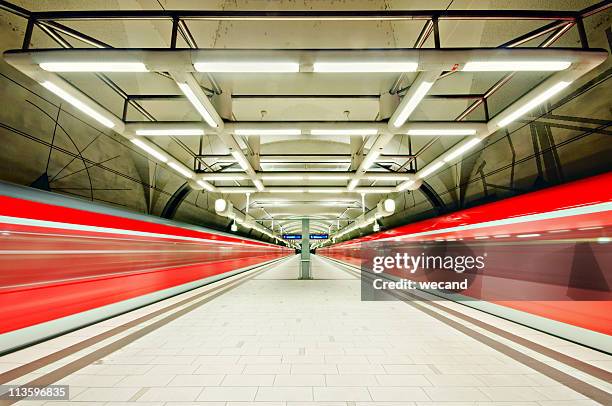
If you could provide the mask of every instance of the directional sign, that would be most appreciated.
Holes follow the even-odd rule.
[[[290,240],[300,240],[302,239],[302,235],[300,234],[283,234],[282,237],[283,239]]]
[[[329,238],[329,234],[310,234],[309,237],[310,239],[315,240],[320,240],[327,239]]]

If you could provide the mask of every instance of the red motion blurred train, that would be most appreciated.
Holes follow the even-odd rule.
[[[293,249],[211,230],[133,213],[41,191],[0,183],[0,352],[4,351],[97,321],[287,256],[294,253]]]
[[[27,188],[0,183],[0,353],[5,351],[106,318],[240,272],[294,254],[291,249],[145,215],[141,215]],[[494,238],[503,236],[505,241],[517,241],[527,234],[531,240],[590,240],[607,248],[597,259],[609,287],[612,283],[609,242],[612,222],[612,173],[602,175],[407,225],[335,245],[316,252],[334,259],[359,265],[361,256],[360,243],[399,239],[403,241],[445,241]],[[524,301],[471,301],[464,304],[600,349],[609,349],[612,330],[612,301]]]
[[[386,246],[375,243],[400,241],[403,247],[414,247],[415,256],[423,250],[421,246],[434,247],[440,245],[470,249],[482,253],[483,248],[488,254],[486,270],[474,278],[476,282],[462,294],[466,300],[461,303],[606,351],[612,350],[612,302],[609,298],[612,283],[612,172],[597,176],[471,208],[362,237],[317,250],[317,254],[357,266],[361,265],[362,258],[373,255],[371,251],[384,251]]]

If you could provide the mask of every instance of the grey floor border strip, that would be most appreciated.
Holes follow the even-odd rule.
[[[0,374],[0,384],[4,384],[51,364],[77,352],[87,348],[101,341],[119,334],[144,322],[168,312],[211,293],[218,291],[242,279],[238,279],[224,283],[173,304],[152,312],[89,338],[43,357]],[[292,256],[288,256],[251,267],[244,270],[241,273],[245,273],[250,271],[255,273],[241,277],[242,278],[248,277],[249,279],[255,275],[258,275],[266,269],[256,270],[259,268],[266,268],[287,260]],[[237,275],[240,273],[229,275],[228,277]],[[181,294],[189,292],[189,291],[179,293]]]
[[[395,295],[409,299],[403,301],[415,308],[482,343],[539,372],[581,394],[603,405],[612,405],[612,395],[607,392],[518,351],[483,334],[475,331],[470,328],[435,311],[413,301],[413,299],[420,299],[416,296],[404,293]],[[428,302],[429,305],[502,337],[584,372],[606,382],[610,382],[612,375],[607,371],[553,350],[500,329],[461,313],[432,302]],[[348,267],[352,266],[329,258],[325,258]],[[354,271],[345,268],[346,272],[358,274]]]

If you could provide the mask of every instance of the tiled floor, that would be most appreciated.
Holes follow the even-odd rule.
[[[122,404],[185,406],[196,404],[207,406],[235,406],[255,404],[262,406],[312,406],[503,405],[593,405],[597,403],[402,302],[360,302],[360,282],[352,275],[317,257],[313,258],[313,281],[296,281],[298,261],[295,257],[273,268],[58,382],[71,385],[72,404],[89,406]],[[0,363],[19,364],[14,355],[0,359]],[[29,375],[30,379],[55,368],[50,366]],[[45,402],[25,401],[24,405],[40,404]],[[56,406],[63,402],[46,402]]]

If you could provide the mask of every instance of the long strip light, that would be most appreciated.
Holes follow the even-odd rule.
[[[299,72],[300,68],[300,64],[296,62],[286,61],[281,61],[259,62],[249,61],[251,62],[198,62],[194,63],[195,69],[199,72],[206,72],[249,73],[272,73],[295,72]]]
[[[246,174],[240,173],[225,172],[221,173],[217,173],[219,174],[212,173],[206,174],[206,180],[227,181],[236,181],[249,179],[249,178]]]
[[[329,175],[307,175],[305,178],[308,180],[347,180],[351,177],[350,176],[349,174],[334,174],[331,171]]]
[[[364,173],[364,177],[369,180],[382,181],[393,181],[402,180],[401,176],[404,175],[404,179],[410,178],[412,176],[408,174],[384,172],[382,173],[376,172],[369,172],[365,174]]]
[[[202,117],[210,126],[215,128],[219,126],[215,120],[212,115],[198,98],[194,92],[187,83],[177,82],[178,86],[198,112]]]
[[[192,172],[180,164],[173,162],[169,162],[168,165],[173,169],[182,175],[188,178],[192,178],[193,176]]]
[[[419,136],[465,136],[477,134],[475,129],[412,129],[407,132],[408,135]]]
[[[380,152],[376,151],[370,151],[370,152],[365,158],[362,163],[362,166],[364,170],[366,170],[370,168],[376,161],[379,157],[380,156]]]
[[[135,138],[130,140],[131,142],[146,152],[160,161],[164,163],[168,162],[168,157],[163,154],[155,149],[151,147],[141,140]]]
[[[443,161],[447,163],[452,161],[466,152],[474,147],[482,141],[478,138],[473,138],[455,150],[450,153],[450,154],[443,158]]]
[[[231,153],[232,155],[236,160],[242,169],[246,171],[250,168],[250,164],[246,158],[242,153],[241,151],[232,151]]]
[[[325,174],[314,175],[304,174],[291,174],[275,173],[274,172],[270,173],[261,175],[261,180],[347,180],[350,178],[350,174],[334,174],[333,172],[329,172],[329,175]]]
[[[431,88],[435,82],[429,82],[425,81],[420,84],[418,88],[415,92],[406,103],[400,103],[400,107],[401,109],[399,113],[392,123],[394,127],[399,127],[403,125],[415,109],[420,102]]]
[[[108,128],[112,128],[115,127],[115,123],[111,120],[105,117],[94,109],[88,105],[51,82],[47,81],[41,83],[41,85],[69,103],[76,108],[89,116]]]
[[[393,72],[397,73],[406,72],[416,72],[419,63],[413,62],[315,62],[313,65],[313,72],[320,72],[328,73],[339,72],[355,73],[362,72]]]
[[[260,192],[264,190],[264,186],[261,180],[256,179],[252,181],[254,182],[253,183],[258,190]]]
[[[402,191],[404,191],[416,182],[413,180],[408,180],[398,185],[397,190],[401,192]]]
[[[268,191],[272,193],[305,193],[305,190],[303,189],[291,189],[277,188],[271,187],[267,189],[269,190]]]
[[[418,177],[422,179],[433,173],[443,166],[445,162],[441,161],[439,161],[429,165],[423,170],[419,173],[418,172]]]
[[[306,191],[309,193],[332,193],[336,194],[344,192],[342,188],[311,188]]]
[[[144,63],[136,62],[46,62],[38,64],[43,70],[51,72],[149,72]]]
[[[477,61],[467,62],[462,69],[462,71],[558,71],[567,69],[572,63],[568,61],[515,61]]]
[[[511,123],[537,106],[541,104],[561,91],[570,85],[571,82],[561,81],[556,84],[545,91],[531,100],[515,111],[506,117],[499,121],[498,126],[502,127],[506,126]]]
[[[282,175],[263,175],[262,174],[261,179],[266,180],[304,180],[306,177],[302,175],[296,175],[284,174]]]
[[[140,136],[195,136],[204,135],[204,130],[200,129],[140,129],[136,130],[136,134]]]
[[[354,190],[357,185],[359,184],[359,179],[352,179],[349,183],[347,187],[349,191],[350,191]]]
[[[311,135],[315,135],[326,136],[326,135],[333,136],[349,135],[360,136],[376,135],[378,133],[378,129],[366,128],[361,129],[357,128],[355,129],[312,129],[310,132]]]
[[[235,129],[233,134],[246,136],[267,135],[301,135],[301,129],[248,129]]]

